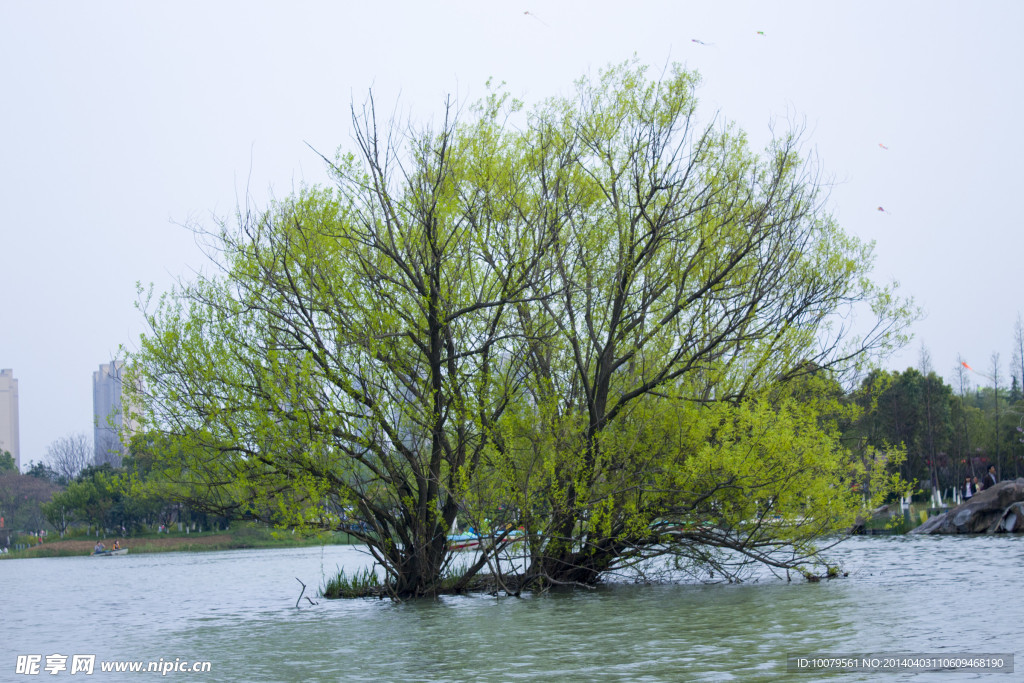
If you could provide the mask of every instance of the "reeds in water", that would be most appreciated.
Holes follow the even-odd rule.
[[[356,570],[351,576],[347,575],[344,569],[340,569],[334,577],[328,579],[320,592],[321,596],[328,599],[366,597],[378,594],[382,588],[380,580],[373,568],[365,568],[361,570]]]

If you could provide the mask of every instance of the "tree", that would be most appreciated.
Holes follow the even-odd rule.
[[[963,467],[963,471],[957,473],[957,480],[958,486],[962,477],[975,477],[978,473],[974,471],[973,455],[971,451],[969,433],[967,426],[967,407],[965,403],[965,398],[968,394],[970,381],[963,358],[958,354],[954,372],[956,376],[956,383],[959,388],[958,399],[954,409],[956,414],[954,419],[956,444],[959,461]]]
[[[90,464],[92,447],[87,436],[83,433],[72,433],[54,440],[47,448],[46,459],[58,476],[60,483],[66,484],[71,481]]]
[[[991,378],[993,382],[993,405],[994,425],[993,436],[995,455],[995,462],[997,469],[997,473],[1002,473],[1002,466],[1000,430],[999,426],[1000,422],[999,388],[1001,376],[1000,375],[1000,355],[994,352],[991,357]]]
[[[26,476],[32,476],[49,482],[55,484],[67,484],[66,480],[62,481],[60,475],[50,467],[44,463],[40,462],[30,462],[29,469],[25,472]]]
[[[5,529],[35,532],[43,528],[46,520],[40,508],[50,498],[57,489],[52,483],[16,472],[6,472],[0,475],[0,517],[4,518]]]
[[[13,472],[17,472],[17,466],[14,458],[7,450],[0,450],[0,473]]]
[[[962,471],[948,456],[954,426],[952,389],[932,370],[927,352],[923,351],[919,369],[909,368],[903,372],[875,373],[865,379],[858,393],[864,411],[858,419],[855,431],[866,439],[866,444],[878,450],[888,451],[894,447],[905,449],[901,474],[909,482],[929,482],[927,488],[942,488],[959,484]]]
[[[531,560],[517,585],[597,581],[603,572],[666,552],[686,560],[709,561],[716,549],[783,567],[797,567],[813,555],[810,538],[852,520],[851,481],[863,474],[821,419],[825,397],[797,401],[794,380],[819,372],[838,378],[901,338],[912,309],[891,290],[868,281],[872,248],[843,233],[827,213],[815,170],[799,159],[797,135],[783,135],[759,158],[736,129],[696,124],[695,74],[675,68],[660,81],[649,81],[643,68],[628,63],[578,83],[576,97],[551,100],[524,114],[514,100],[497,92],[476,108],[474,121],[459,124],[450,104],[438,129],[378,125],[372,99],[354,117],[357,150],[332,162],[337,188],[307,188],[261,212],[247,208],[208,236],[219,276],[202,277],[142,306],[151,329],[133,358],[132,404],[140,423],[167,444],[161,466],[194,504],[302,526],[338,527],[354,514],[367,528],[356,532],[385,569],[393,596],[436,594],[450,559],[445,536],[458,517],[523,525]],[[857,338],[843,323],[853,307],[875,316]],[[486,551],[455,586],[463,589],[494,557]]]
[[[939,490],[945,485],[959,486],[958,470],[951,471],[949,459],[946,452],[949,436],[952,430],[951,413],[952,391],[933,371],[930,355],[922,344],[920,355],[920,372],[923,378],[921,396],[922,403],[920,413],[923,420],[923,428],[921,445],[929,471],[930,488]],[[944,482],[940,480],[940,466],[944,471]]]
[[[197,497],[199,492],[189,488],[184,489],[177,483],[168,479],[159,463],[178,460],[172,444],[158,434],[148,433],[137,433],[131,438],[122,461],[122,467],[118,479],[119,499],[115,505],[114,514],[121,516],[121,523],[131,529],[155,523],[171,524],[176,518],[180,521],[183,513],[191,516],[192,510],[183,510],[180,501]],[[228,516],[241,517],[240,505]]]
[[[1024,390],[1024,319],[1019,312],[1015,322],[1014,331],[1014,336],[1013,355],[1011,375],[1014,381],[1013,384],[1017,387],[1017,391],[1012,396],[1011,401],[1015,402],[1021,399],[1022,393]],[[1018,377],[1020,381],[1017,382]]]
[[[44,518],[59,534],[62,539],[64,537],[69,527],[75,519],[75,515],[74,510],[69,507],[71,501],[68,497],[64,495],[65,491],[59,491],[54,493],[50,500],[42,504],[40,508]]]
[[[98,466],[88,465],[64,490],[54,494],[44,510],[47,519],[62,533],[66,530],[67,526],[74,521],[82,521],[98,528],[108,528],[114,525],[115,520],[110,518],[110,512],[123,496],[114,470],[108,463]]]

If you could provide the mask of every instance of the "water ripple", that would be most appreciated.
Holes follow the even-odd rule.
[[[339,565],[351,569],[370,564],[366,556],[349,547],[124,556],[120,558],[59,558],[0,562],[9,597],[3,623],[5,649],[16,654],[89,653],[110,659],[154,660],[178,657],[213,661],[214,680],[408,680],[412,681],[529,680],[787,680],[786,656],[822,653],[861,655],[880,652],[977,653],[1012,651],[1024,610],[1014,588],[1024,550],[1024,537],[868,537],[852,539],[832,551],[850,577],[816,584],[767,580],[741,585],[613,585],[598,590],[534,595],[519,599],[472,596],[399,604],[374,600],[325,601],[294,607],[300,589],[296,576],[312,589]],[[900,674],[886,680],[928,680],[927,675]],[[847,674],[843,681],[872,680],[871,674]]]

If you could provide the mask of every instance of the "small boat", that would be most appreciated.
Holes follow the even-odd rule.
[[[128,548],[120,548],[122,549],[113,550],[95,551],[90,555],[95,556],[115,556],[124,555],[128,554]]]
[[[496,540],[500,543],[500,547],[504,548],[524,540],[524,534],[521,528],[484,536],[477,533],[475,529],[471,528],[467,532],[460,534],[454,534],[447,537],[449,550],[457,552],[475,550],[485,542],[492,546]]]
[[[461,534],[447,536],[450,551],[467,551],[479,548],[481,541],[481,537],[472,528],[468,532]]]

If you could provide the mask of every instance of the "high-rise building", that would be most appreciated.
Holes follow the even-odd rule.
[[[18,381],[14,378],[12,369],[1,369],[0,374],[0,451],[7,451],[12,455],[19,470],[20,466],[19,409],[18,404]]]
[[[99,465],[108,462],[119,467],[124,450],[121,437],[125,427],[122,405],[122,373],[125,365],[120,361],[100,365],[99,370],[93,373],[94,435],[95,463]]]

